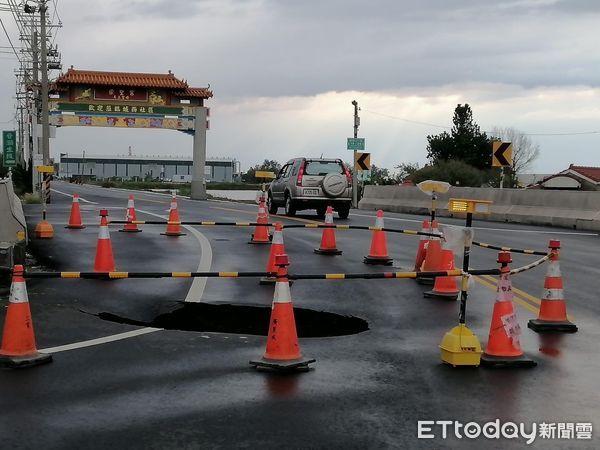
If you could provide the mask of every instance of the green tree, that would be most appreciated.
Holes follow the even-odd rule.
[[[389,169],[385,168],[381,168],[372,163],[371,168],[371,178],[370,182],[365,182],[365,184],[378,185],[388,185],[395,184],[395,179],[391,175]]]
[[[428,145],[427,148],[427,157],[434,165],[442,161],[460,160],[480,170],[488,170],[491,164],[491,139],[487,136],[485,132],[482,133],[479,126],[474,122],[471,107],[467,104],[464,105],[458,104],[454,111],[453,122],[453,126],[450,133],[444,131],[438,135],[431,135],[427,136]]]
[[[417,172],[420,168],[418,163],[401,163],[393,167],[397,170],[394,178],[396,183],[402,183],[406,179],[412,179],[412,175]]]
[[[486,180],[486,173],[462,161],[456,160],[441,161],[436,164],[426,166],[412,174],[410,178],[415,184],[430,179],[445,181],[456,186],[467,186],[480,187]]]

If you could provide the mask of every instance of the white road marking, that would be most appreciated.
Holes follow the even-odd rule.
[[[51,188],[51,191],[56,193],[64,195],[71,198],[73,197],[73,195],[54,189],[56,188]],[[82,197],[79,197],[79,201],[91,204],[98,204],[97,202],[89,201]]]
[[[493,231],[507,232],[514,233],[535,233],[540,234],[563,235],[593,236],[598,236],[598,233],[574,232],[553,231],[533,230],[529,230],[501,228],[481,227],[472,227],[473,229]],[[421,220],[398,218],[387,216],[383,219],[388,220],[402,221],[406,222],[421,223],[425,218]],[[350,216],[355,216],[376,219],[376,216],[372,215],[368,215],[352,213],[351,212]]]
[[[104,344],[163,330],[159,328],[146,327],[139,329],[95,339],[38,350],[44,353],[55,353]],[[190,226],[183,226],[189,231],[198,239],[201,247],[201,257],[197,272],[209,271],[212,263],[212,249],[209,241],[204,235],[194,228]],[[207,278],[194,278],[184,301],[187,302],[200,302],[206,286]],[[147,211],[137,209],[138,212],[167,220],[167,216],[163,216]]]
[[[150,333],[163,330],[164,329],[147,327],[113,335],[95,339],[54,347],[38,350],[43,353],[56,353],[103,344]]]

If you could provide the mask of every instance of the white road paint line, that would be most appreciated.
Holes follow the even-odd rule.
[[[49,189],[53,192],[64,195],[71,198],[73,197],[73,195],[68,193],[63,192],[55,189],[56,188],[53,188]],[[97,202],[89,201],[82,197],[78,197],[81,202],[92,204],[98,204]]]
[[[39,351],[43,353],[56,353],[103,344],[150,333],[163,330],[164,329],[148,327],[104,337],[55,347],[40,349]]]
[[[185,225],[183,227],[195,236],[199,242],[201,247],[201,259],[197,271],[202,272],[209,271],[212,264],[212,248],[208,239],[204,235],[191,226]],[[201,278],[194,278],[192,284],[184,301],[187,302],[200,302],[207,282],[207,277]],[[150,215],[167,220],[169,217],[160,215],[147,211],[138,209],[138,212]]]
[[[563,235],[591,236],[598,236],[598,233],[574,232],[553,231],[535,230],[510,229],[506,228],[476,227],[473,229],[480,230],[497,231],[501,232],[518,233],[533,233],[540,234]],[[391,220],[408,222],[421,223],[425,218],[421,220],[398,218],[386,216],[385,221]],[[370,218],[374,219],[377,217],[373,215],[365,215],[361,214],[351,213],[350,216],[354,216]]]
[[[95,339],[38,350],[44,353],[55,353],[93,346],[125,339],[163,330],[164,329],[148,327]],[[212,263],[212,249],[210,243],[207,238],[198,231],[190,226],[183,226],[197,238],[201,246],[201,257],[197,272],[209,271]],[[207,278],[194,278],[185,300],[187,302],[200,302],[207,282]],[[163,216],[147,211],[138,209],[137,212],[161,218],[166,220],[167,216]]]

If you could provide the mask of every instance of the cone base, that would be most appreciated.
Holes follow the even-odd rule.
[[[120,229],[119,232],[132,233],[142,232],[142,230],[140,229],[134,229],[128,230],[130,229]]]
[[[481,366],[487,367],[500,368],[519,367],[524,368],[535,367],[537,363],[525,355],[517,356],[495,356],[484,353],[481,357]]]
[[[460,291],[446,293],[442,292],[438,292],[433,290],[432,291],[428,291],[423,293],[424,298],[437,298],[454,301],[458,299],[458,294],[459,296]]]
[[[578,327],[574,324],[569,321],[546,321],[537,319],[533,319],[528,322],[528,328],[529,328],[536,332],[556,332],[573,333],[578,331]]]
[[[365,256],[363,260],[363,263],[373,265],[392,265],[393,263],[393,259],[388,257],[380,257],[372,256],[368,255],[370,256]]]
[[[52,362],[52,355],[38,352],[33,353],[28,355],[20,356],[14,356],[0,355],[0,366],[8,368],[22,368],[31,367],[48,363]]]
[[[319,249],[314,249],[314,253],[322,255],[328,255],[332,256],[336,255],[340,255],[344,252],[341,251],[336,248],[332,249],[325,249],[317,248]]]
[[[264,241],[257,241],[252,240],[248,241],[248,244],[253,244],[260,245],[271,244],[271,242],[270,240]]]
[[[83,225],[68,225],[63,228],[67,229],[82,229],[87,228]]]
[[[309,371],[309,364],[316,362],[316,359],[303,357],[291,360],[275,360],[262,357],[260,360],[252,360],[248,363],[258,370],[279,371],[283,372],[298,371]]]
[[[434,278],[422,277],[417,277],[419,278],[415,278],[415,280],[418,284],[425,285],[434,285]]]
[[[163,233],[159,233],[162,235],[173,237],[184,236],[187,234],[183,233],[170,233],[167,232]]]

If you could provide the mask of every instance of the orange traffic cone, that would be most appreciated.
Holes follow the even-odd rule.
[[[275,263],[276,259],[276,255],[285,253],[285,250],[283,238],[283,226],[281,222],[275,223],[275,228],[271,245],[270,250],[269,258],[267,264],[266,271],[272,273],[277,273],[277,267]],[[276,282],[276,277],[264,277],[260,279],[260,284],[271,284]]]
[[[68,225],[64,228],[71,229],[81,229],[85,228],[82,222],[80,207],[79,198],[78,194],[74,192]]]
[[[510,252],[503,251],[499,253],[498,261],[501,265],[497,288],[496,300],[494,306],[487,347],[481,358],[481,365],[497,367],[534,367],[537,363],[524,355],[520,345],[519,338],[521,331],[513,304],[513,293],[510,278],[510,269],[507,265],[512,261]]]
[[[47,363],[52,361],[52,355],[37,352],[34,331],[24,276],[24,269],[22,265],[14,266],[8,307],[4,323],[2,343],[0,350],[0,365],[7,367],[14,368],[33,366]]]
[[[101,219],[94,266],[94,272],[113,272],[116,270],[109,233],[107,217],[109,212],[105,209],[101,209],[100,212]]]
[[[251,237],[250,244],[269,244],[270,242],[269,230],[267,226],[257,225]],[[268,216],[267,211],[265,205],[265,200],[264,195],[261,195],[259,202],[257,219],[256,222],[258,224],[268,224]]]
[[[387,242],[384,230],[375,230],[372,236],[372,241],[369,255],[364,257],[363,261],[365,264],[380,265],[390,265],[394,262],[388,255],[387,246]],[[384,227],[383,211],[378,209],[376,218],[375,227],[378,228],[383,229]]]
[[[550,240],[549,244],[550,252],[549,263],[544,283],[544,293],[541,299],[541,304],[537,319],[533,319],[528,322],[528,327],[534,331],[539,332],[575,332],[578,330],[577,326],[568,320],[563,292],[563,283],[560,268],[559,257],[560,241],[556,240]]]
[[[436,237],[430,237],[425,244],[425,255],[424,260],[420,268],[421,271],[442,271],[444,267],[442,257],[442,248],[440,238]],[[420,277],[415,279],[419,284],[434,285],[434,278]],[[438,223],[435,219],[431,223],[430,233],[439,233]]]
[[[426,243],[429,237],[421,234],[420,238],[417,252],[415,260],[415,264],[414,269],[415,272],[419,271],[424,261],[425,257],[426,247]],[[430,228],[430,224],[429,220],[424,220],[422,223],[422,228],[420,232],[429,233]]]
[[[125,219],[127,222],[121,230],[118,231],[123,232],[140,232],[143,231],[137,227],[139,226],[135,223],[131,223],[137,221],[134,201],[134,197],[131,193],[128,198],[128,202],[127,209]]]
[[[305,371],[309,369],[308,365],[316,360],[304,357],[301,353],[297,335],[294,313],[286,267],[290,264],[287,254],[277,254],[274,261],[277,266],[277,280],[275,288],[265,354],[261,359],[249,361],[256,369],[267,369],[284,371],[297,370]]]
[[[315,253],[325,255],[338,255],[342,254],[342,251],[337,249],[336,246],[335,228],[324,228],[322,235],[321,243],[319,248],[314,250]],[[326,211],[325,220],[325,225],[333,225],[333,210],[331,206],[328,206]]]
[[[176,237],[186,235],[181,232],[181,227],[177,204],[176,197],[177,196],[173,195],[170,206],[168,222],[167,227],[165,233],[160,233],[163,235]]]
[[[432,290],[424,293],[424,297],[431,298],[441,298],[451,300],[456,300],[460,291],[459,291],[456,277],[450,276],[439,276],[435,278],[434,286]],[[442,249],[443,271],[455,270],[454,259],[454,255],[452,250]]]

